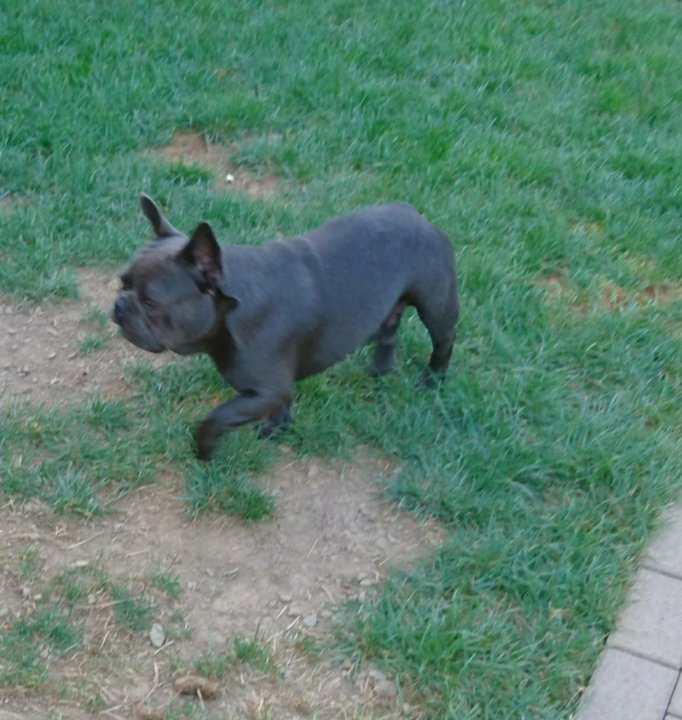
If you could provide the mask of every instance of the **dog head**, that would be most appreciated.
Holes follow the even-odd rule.
[[[122,285],[113,307],[112,316],[126,339],[142,349],[157,353],[169,349],[180,354],[190,354],[201,349],[202,343],[216,331],[221,309],[237,302],[225,292],[225,275],[220,247],[210,225],[205,222],[199,223],[189,238],[171,225],[151,198],[142,193],[141,202],[143,212],[151,224],[156,237],[138,252],[120,275]]]

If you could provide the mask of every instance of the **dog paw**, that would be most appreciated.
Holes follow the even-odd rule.
[[[276,427],[272,422],[268,421],[261,423],[256,426],[257,437],[260,439],[266,439],[272,436],[275,431]]]
[[[282,432],[293,422],[289,406],[285,406],[273,414],[257,426],[257,434],[259,439],[265,439]]]
[[[201,460],[210,460],[215,453],[220,436],[216,431],[214,424],[209,421],[205,421],[200,424],[195,433],[194,442],[195,455]]]

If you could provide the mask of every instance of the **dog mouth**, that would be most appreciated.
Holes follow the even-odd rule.
[[[123,337],[132,344],[143,350],[157,354],[163,352],[166,348],[154,335],[151,331],[143,334],[125,324],[119,324]]]
[[[160,341],[154,327],[143,314],[138,312],[131,315],[130,309],[123,304],[117,301],[112,311],[112,319],[119,327],[121,333],[126,340],[137,347],[146,351],[154,353],[162,353],[166,348],[165,344]]]

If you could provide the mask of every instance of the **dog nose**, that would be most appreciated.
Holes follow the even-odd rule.
[[[124,314],[126,305],[127,304],[125,299],[123,296],[119,296],[116,300],[114,304],[113,311],[113,319],[116,324],[122,324]]]

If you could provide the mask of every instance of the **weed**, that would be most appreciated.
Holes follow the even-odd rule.
[[[217,679],[224,679],[227,675],[234,661],[235,656],[233,650],[227,650],[221,653],[207,652],[192,663],[195,670],[204,676]]]
[[[80,631],[71,621],[68,614],[58,607],[40,607],[33,614],[21,617],[0,632],[0,686],[34,686],[43,683],[47,677],[47,668],[46,659],[52,656],[58,656],[75,647],[80,642]]]
[[[264,672],[272,668],[273,661],[272,656],[270,651],[261,638],[257,635],[250,639],[243,638],[240,636],[235,636],[234,641],[234,655],[235,659],[243,663],[248,664]]]
[[[100,511],[100,507],[95,497],[96,486],[91,482],[86,473],[78,470],[70,465],[50,479],[46,477],[43,484],[44,490],[43,495],[47,501],[53,505],[56,511],[66,511],[86,515],[91,515]]]
[[[83,317],[83,322],[96,326],[98,330],[103,331],[109,329],[110,320],[108,316],[99,308],[94,307],[87,310]]]
[[[233,638],[232,648],[219,653],[209,651],[193,662],[193,667],[201,674],[211,678],[224,679],[235,663],[242,663],[250,665],[264,672],[273,670],[273,659],[270,651],[258,634],[249,640],[238,635]]]
[[[103,334],[99,335],[91,335],[82,340],[79,344],[79,351],[84,355],[95,352],[104,348],[111,338],[109,334]]]
[[[180,582],[177,577],[168,572],[159,570],[151,574],[150,578],[150,582],[156,587],[170,597],[176,599],[180,596],[181,590]]]
[[[109,591],[115,603],[114,608],[116,621],[135,634],[149,629],[151,625],[153,608],[141,592],[136,597],[131,590],[124,585],[116,584],[110,584]]]
[[[39,551],[36,547],[31,545],[22,547],[20,551],[20,563],[19,567],[22,574],[29,578],[35,578],[41,565],[41,560]]]
[[[176,609],[171,612],[167,620],[169,637],[177,638],[181,640],[186,639],[190,639],[193,635],[193,628],[188,623],[180,610]]]
[[[306,635],[303,635],[296,639],[296,647],[310,660],[316,660],[323,656],[325,649],[325,645],[316,639]]]
[[[70,608],[78,604],[84,604],[90,596],[96,597],[106,592],[109,581],[105,571],[95,564],[87,564],[68,568],[63,570],[48,582],[50,596],[57,595],[61,603]]]

